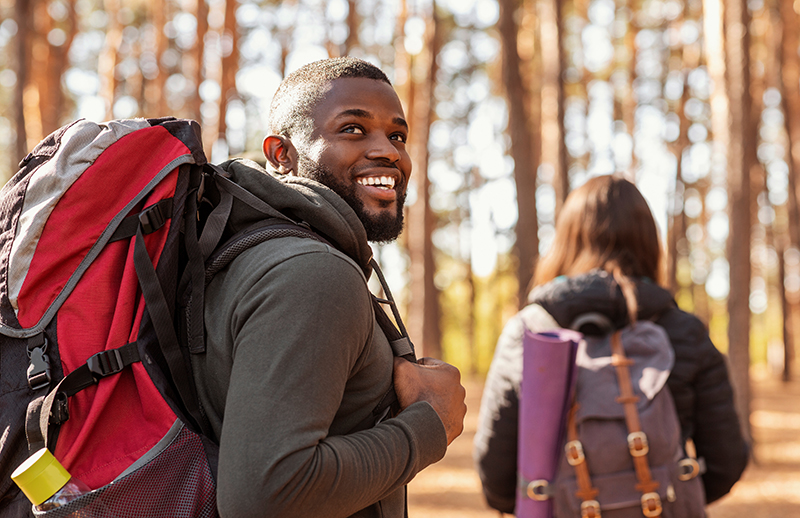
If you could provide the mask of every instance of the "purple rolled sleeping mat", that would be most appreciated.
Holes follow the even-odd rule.
[[[518,480],[516,504],[516,516],[522,518],[552,518],[553,510],[547,484],[553,481],[560,461],[566,424],[566,416],[572,401],[577,372],[575,361],[577,350],[582,334],[576,331],[562,329],[540,333],[533,333],[526,329],[523,341],[523,373],[520,393],[518,451]]]

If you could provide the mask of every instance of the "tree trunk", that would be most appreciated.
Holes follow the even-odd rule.
[[[679,287],[677,281],[677,266],[679,255],[679,240],[685,236],[687,225],[683,198],[686,189],[683,179],[682,160],[684,151],[689,145],[688,132],[689,122],[684,112],[684,106],[689,97],[689,85],[684,83],[684,90],[676,110],[680,119],[680,131],[678,139],[673,148],[674,155],[676,159],[675,195],[676,199],[672,212],[671,224],[669,230],[667,280],[667,284],[672,294],[676,294]]]
[[[236,74],[239,65],[238,34],[235,13],[238,4],[238,0],[225,0],[225,15],[224,30],[221,43],[222,49],[222,63],[221,94],[219,103],[218,140],[222,140],[228,147],[227,134],[227,123],[226,119],[229,102],[238,98],[235,81]]]
[[[33,82],[38,92],[38,107],[40,128],[37,141],[41,139],[57,128],[56,124],[57,116],[55,112],[57,105],[51,107],[50,103],[54,101],[57,95],[56,91],[60,91],[60,77],[54,74],[52,68],[54,64],[53,49],[46,36],[55,28],[52,18],[47,10],[47,2],[40,0],[34,3],[34,24],[36,28],[33,49],[33,58],[36,65],[33,69]]]
[[[731,373],[735,394],[735,403],[746,440],[751,441],[749,421],[750,407],[750,387],[749,376],[750,354],[749,348],[750,320],[749,302],[751,273],[750,254],[751,220],[751,196],[750,179],[751,169],[755,164],[755,141],[750,138],[752,133],[750,85],[749,61],[749,16],[746,0],[731,0],[725,3],[725,36],[727,88],[730,105],[728,160],[728,189],[730,232],[728,238],[728,254],[730,266],[730,290],[728,298],[729,327],[728,332]]]
[[[122,42],[122,25],[119,21],[120,0],[104,0],[104,7],[108,20],[108,26],[105,37],[105,43],[98,60],[98,73],[101,82],[100,95],[106,102],[106,120],[114,119],[113,110],[118,83],[116,76],[116,68],[119,62],[119,48]]]
[[[520,59],[517,48],[518,27],[515,18],[517,3],[513,0],[499,0],[500,11],[498,22],[498,30],[501,36],[502,56],[502,75],[508,109],[508,131],[511,141],[510,150],[514,163],[514,176],[517,192],[518,218],[515,230],[516,236],[517,275],[519,284],[518,291],[518,303],[520,307],[525,305],[528,290],[531,282],[534,262],[538,256],[539,239],[536,206],[536,176],[539,158],[534,147],[530,125],[539,123],[529,119],[525,87],[520,70]]]
[[[427,44],[421,56],[420,77],[412,71],[409,82],[417,85],[413,93],[413,103],[409,103],[409,112],[411,120],[409,150],[415,170],[412,180],[416,184],[417,200],[409,207],[407,241],[410,260],[410,303],[408,313],[409,334],[418,341],[417,348],[424,356],[441,357],[439,294],[434,282],[435,262],[432,234],[436,224],[435,217],[430,206],[430,180],[428,176],[428,142],[430,125],[433,121],[434,93],[438,68],[436,60],[441,44],[440,26],[434,1],[427,29]]]
[[[412,99],[409,93],[409,88],[412,84],[411,79],[411,70],[410,57],[405,49],[404,41],[405,37],[405,26],[408,16],[408,8],[406,0],[399,0],[399,4],[395,32],[395,61],[394,66],[395,72],[394,85],[399,97],[403,103],[408,117],[412,116],[410,103]]]
[[[785,258],[786,248],[786,239],[778,238],[780,244],[777,248],[779,267],[779,276],[778,289],[780,298],[782,314],[782,318],[783,358],[783,364],[782,379],[785,383],[791,380],[792,366],[794,355],[794,346],[792,318],[792,309],[788,299],[785,286],[786,272]]]
[[[631,0],[629,8],[631,13],[624,41],[629,54],[628,79],[628,93],[622,101],[621,105],[622,111],[622,119],[631,138],[635,140],[636,129],[635,126],[637,102],[634,87],[637,77],[636,69],[637,55],[637,47],[635,41],[639,31],[638,23],[636,20],[636,14],[640,8],[640,0]],[[636,154],[632,148],[628,171],[633,178],[637,165],[637,158]]]
[[[705,61],[708,69],[709,75],[715,86],[711,91],[709,101],[711,114],[712,150],[712,164],[721,170],[727,170],[729,134],[729,100],[726,85],[727,80],[726,76],[725,53],[723,48],[724,36],[723,31],[722,0],[703,0],[703,25]],[[720,182],[715,182],[716,186],[720,186]]]
[[[725,53],[723,47],[724,38],[722,26],[722,0],[703,0],[705,56],[709,74],[715,85],[710,94],[711,126],[714,147],[713,152],[715,161],[726,162],[729,137],[728,109],[729,101],[726,89],[725,60]]]
[[[197,22],[196,33],[196,41],[194,46],[191,51],[191,60],[192,64],[190,76],[193,80],[194,84],[194,89],[189,104],[189,116],[198,122],[202,121],[201,108],[202,100],[199,94],[199,87],[205,79],[205,69],[204,65],[205,55],[205,40],[208,33],[209,26],[208,22],[209,8],[206,0],[196,0],[196,18]]]
[[[796,50],[800,44],[798,16],[791,3],[779,1],[779,22],[781,29],[781,44],[778,50],[778,67],[781,78],[780,84],[785,130],[789,140],[789,155],[787,163],[789,169],[787,206],[788,214],[788,226],[787,230],[789,247],[800,249],[800,186],[797,181],[797,176],[800,172],[800,117],[800,59]],[[794,333],[793,318],[794,308],[787,298],[785,287],[785,254],[787,240],[783,240],[783,248],[780,252],[781,282],[779,287],[783,311],[784,359],[783,381],[789,381],[791,377],[794,357]]]
[[[144,95],[146,82],[140,66],[124,80],[124,90],[126,94],[132,96],[137,102],[138,111],[133,115],[140,117],[145,115],[142,110],[146,104]],[[141,39],[134,40],[129,48],[130,56],[138,62],[142,56],[142,44]]]
[[[67,109],[66,97],[61,86],[62,79],[69,66],[69,53],[71,46],[78,31],[78,20],[75,6],[76,0],[70,0],[66,2],[68,10],[68,26],[65,31],[65,41],[59,45],[49,45],[50,65],[48,69],[49,75],[49,82],[52,86],[50,90],[50,98],[46,100],[43,108],[52,113],[52,118],[43,116],[44,123],[44,133],[48,135],[63,125]]]
[[[470,374],[478,374],[482,369],[482,361],[480,348],[478,344],[477,333],[478,313],[477,315],[478,293],[478,285],[473,268],[473,257],[472,252],[473,246],[470,246],[470,253],[467,259],[466,279],[469,289],[469,294],[467,302],[468,306],[467,311],[468,315],[467,322],[467,346],[470,352],[469,356],[470,360]],[[466,190],[473,191],[479,188],[483,185],[485,181],[481,175],[478,167],[473,167],[467,175]],[[470,205],[467,203],[463,209],[464,211],[463,221],[473,221],[473,214]]]
[[[344,44],[344,55],[346,56],[359,44],[359,31],[360,21],[357,10],[356,0],[348,0],[348,11],[347,20],[348,34]]]
[[[165,97],[165,87],[168,71],[163,68],[162,58],[168,47],[168,41],[164,31],[167,18],[167,11],[168,2],[163,2],[159,0],[152,0],[150,4],[150,15],[154,30],[154,50],[157,70],[155,76],[147,77],[144,86],[145,116],[157,118],[168,115]]]
[[[683,183],[681,166],[680,151],[675,151],[678,156],[678,161],[676,173],[675,199],[670,210],[671,216],[669,223],[667,245],[667,256],[666,275],[665,282],[668,289],[673,296],[677,293],[680,287],[677,280],[677,268],[679,256],[679,242],[685,236],[686,226],[686,218],[683,209],[682,197],[685,192],[685,187]]]
[[[30,61],[27,66],[30,74],[24,88],[24,115],[28,142],[27,146],[30,150],[45,136],[42,117],[42,108],[44,100],[49,98],[47,69],[48,63],[48,44],[46,36],[52,28],[52,20],[46,8],[46,3],[41,0],[31,0],[29,7],[31,13],[29,39],[30,51],[28,55]]]
[[[791,246],[795,248],[800,248],[800,185],[797,180],[797,176],[800,172],[800,61],[797,51],[800,40],[798,33],[800,29],[800,23],[791,3],[787,2],[780,2],[781,20],[783,25],[781,50],[779,54],[781,79],[781,90],[785,129],[789,139],[789,148],[790,153],[787,162],[789,168],[788,185],[789,238]]]
[[[555,215],[557,216],[570,190],[567,168],[567,156],[564,141],[564,88],[562,78],[564,63],[561,41],[562,31],[561,1],[557,0],[544,0],[539,2],[540,32],[539,40],[541,47],[542,71],[541,106],[541,162],[550,164],[553,169],[553,184],[556,196],[556,206]]]
[[[32,61],[31,76],[28,86],[31,95],[30,100],[36,99],[36,107],[26,102],[28,108],[37,109],[38,113],[34,118],[32,126],[38,126],[28,137],[35,137],[36,142],[60,127],[65,111],[65,98],[61,84],[62,77],[68,66],[68,53],[77,30],[77,17],[75,11],[75,2],[72,0],[66,3],[68,17],[66,30],[56,26],[47,9],[47,1],[30,2],[33,9],[34,37],[32,43]],[[56,29],[62,30],[64,39],[60,42],[56,42],[48,36]]]
[[[16,138],[14,152],[10,158],[11,164],[10,170],[16,172],[20,161],[26,156],[29,151],[27,140],[26,126],[24,108],[24,90],[29,78],[30,48],[30,31],[32,23],[32,12],[30,3],[25,1],[15,3],[15,20],[17,24],[16,65],[16,71],[17,79],[15,87],[13,108],[14,112],[14,125],[16,129]]]
[[[680,61],[682,67],[683,83],[683,89],[682,94],[675,107],[675,111],[679,118],[679,136],[672,148],[676,160],[675,201],[671,211],[671,219],[668,231],[668,256],[666,282],[672,294],[676,294],[679,288],[676,275],[679,256],[679,241],[686,236],[687,220],[684,210],[684,197],[686,188],[683,177],[683,156],[685,151],[691,144],[688,137],[688,131],[690,123],[685,113],[685,107],[690,97],[690,88],[688,84],[688,73],[700,64],[696,61],[699,57],[695,52],[691,52],[684,47],[681,52]],[[678,23],[683,23],[682,17]]]

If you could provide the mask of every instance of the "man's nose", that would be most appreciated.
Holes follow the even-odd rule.
[[[371,160],[385,160],[394,163],[400,160],[401,156],[399,151],[392,140],[385,136],[380,135],[370,140],[370,147],[366,155],[367,158]]]

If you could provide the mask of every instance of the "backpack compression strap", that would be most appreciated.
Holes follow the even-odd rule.
[[[67,398],[96,383],[102,378],[121,372],[126,367],[141,360],[136,342],[132,342],[115,349],[103,351],[90,357],[87,362],[68,374],[49,393],[33,400],[28,406],[26,414],[26,435],[31,453],[47,446],[49,429],[50,424],[58,425],[68,420],[69,416]]]
[[[636,489],[642,492],[641,502],[643,515],[648,518],[661,517],[662,507],[660,497],[656,491],[660,483],[653,479],[646,456],[649,450],[646,436],[642,430],[636,404],[639,399],[634,393],[629,368],[634,363],[625,354],[621,339],[621,331],[616,331],[611,335],[612,365],[616,368],[620,395],[616,400],[624,406],[625,419],[628,430],[628,444],[638,482]],[[568,463],[574,467],[579,490],[575,495],[582,499],[581,510],[582,518],[597,518],[601,517],[599,504],[596,498],[599,491],[592,485],[582,446],[579,440],[575,419],[578,404],[575,403],[569,413],[567,424],[568,442],[565,447]]]
[[[568,414],[567,423],[567,442],[565,446],[565,450],[567,461],[575,469],[577,485],[579,489],[575,494],[582,500],[581,509],[581,514],[582,518],[600,518],[600,506],[596,498],[599,493],[598,489],[592,485],[587,463],[585,458],[583,446],[579,439],[575,418],[579,405],[576,401],[572,406]]]
[[[620,397],[616,400],[624,406],[625,419],[628,430],[628,445],[633,461],[637,478],[639,482],[636,487],[642,494],[641,500],[643,515],[648,518],[661,517],[662,507],[660,497],[656,491],[659,486],[659,482],[653,479],[647,459],[648,447],[647,437],[641,428],[638,410],[636,404],[640,398],[634,395],[629,367],[634,362],[626,357],[621,338],[621,331],[616,331],[611,337],[612,363],[616,368],[620,393]]]

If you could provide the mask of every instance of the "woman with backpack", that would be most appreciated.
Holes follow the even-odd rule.
[[[529,305],[507,323],[499,340],[485,386],[474,447],[474,457],[488,505],[504,513],[514,513],[518,482],[517,453],[520,382],[522,377],[523,337],[526,329],[534,333],[568,327],[580,316],[596,312],[608,319],[615,331],[636,322],[650,320],[665,330],[674,353],[674,364],[667,382],[678,416],[682,441],[692,439],[703,470],[701,475],[707,504],[725,495],[739,478],[748,461],[748,448],[741,433],[724,358],[710,340],[706,328],[698,318],[679,309],[670,294],[660,286],[662,250],[655,221],[644,198],[633,183],[617,176],[599,176],[591,179],[569,195],[558,218],[553,244],[536,266]],[[619,516],[603,510],[603,516]]]

